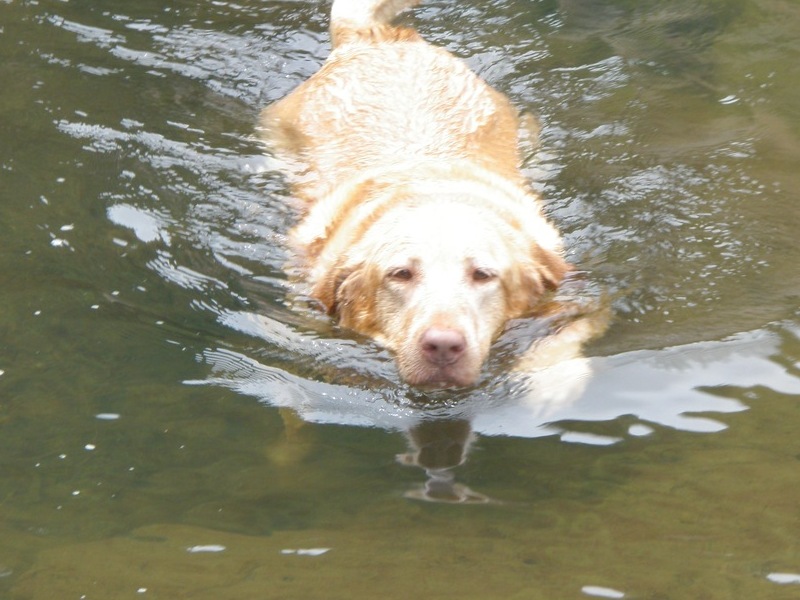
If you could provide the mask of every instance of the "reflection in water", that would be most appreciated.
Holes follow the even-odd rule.
[[[212,365],[214,376],[206,381],[188,381],[189,384],[219,384],[259,397],[272,405],[291,409],[306,421],[376,426],[406,431],[410,451],[397,457],[398,463],[422,468],[427,478],[423,485],[406,493],[407,498],[446,503],[488,503],[490,498],[455,481],[455,468],[465,463],[475,436],[471,425],[479,416],[494,412],[500,415],[515,402],[521,406],[531,432],[545,425],[548,415],[559,408],[571,404],[583,391],[590,372],[589,361],[580,355],[583,345],[604,331],[608,322],[607,310],[599,310],[574,316],[570,321],[554,324],[553,331],[535,340],[516,362],[513,374],[496,385],[490,395],[485,389],[421,392],[399,383],[393,373],[384,371],[383,391],[375,384],[375,370],[369,378],[360,377],[360,386],[315,382],[294,376],[272,365],[266,366],[226,350],[207,350],[202,358]],[[318,373],[324,378],[338,380],[348,371],[346,364],[332,370],[343,355],[340,344],[303,337],[284,324],[261,315],[230,313],[220,316],[226,324],[263,338],[287,351],[314,356]],[[519,327],[512,327],[501,345],[507,350],[521,344]],[[374,346],[365,345],[361,350],[368,362]],[[295,419],[283,417],[287,428],[294,428]],[[501,429],[515,426],[504,421],[492,425]],[[387,359],[382,366],[393,369],[393,363]],[[319,364],[330,363],[331,369],[320,369]]]
[[[404,494],[405,498],[434,502],[461,504],[485,504],[493,501],[489,497],[476,492],[464,485],[456,482],[454,473],[448,469],[425,469],[428,478],[420,488],[410,490]]]
[[[781,342],[775,334],[761,330],[735,336],[719,342],[705,342],[652,351],[637,351],[604,358],[581,357],[581,347],[591,329],[582,318],[533,344],[520,365],[528,365],[527,371],[517,370],[510,379],[477,389],[436,395],[437,402],[423,403],[412,390],[390,381],[388,372],[381,386],[373,378],[356,385],[357,376],[346,386],[334,382],[309,380],[227,349],[207,349],[200,358],[212,367],[209,379],[184,382],[195,385],[221,385],[255,397],[270,405],[290,408],[306,422],[376,427],[406,432],[410,451],[397,457],[400,463],[424,469],[427,481],[407,494],[409,498],[458,503],[485,503],[490,499],[455,481],[455,470],[465,462],[477,435],[524,437],[559,436],[562,441],[603,446],[654,433],[657,425],[692,432],[715,432],[727,428],[723,421],[700,414],[740,412],[749,408],[739,400],[717,393],[720,386],[754,387],[768,380],[773,390],[789,394],[800,394],[800,381],[769,358]],[[592,422],[611,422],[626,416],[636,420],[614,435],[592,431]],[[250,321],[250,334],[262,336],[286,335],[274,327],[262,329],[263,317]],[[328,349],[318,340],[323,349],[319,354],[324,362]],[[327,360],[341,354],[331,350]]]
[[[425,471],[427,478],[423,485],[406,492],[405,497],[412,499],[436,502],[467,504],[484,503],[491,502],[488,497],[456,482],[454,468],[464,463],[474,438],[469,421],[463,420],[443,420],[436,419],[421,422],[406,433],[411,450],[407,453],[398,455],[397,459],[400,464],[419,467]]]

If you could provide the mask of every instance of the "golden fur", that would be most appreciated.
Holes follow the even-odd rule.
[[[542,214],[540,202],[519,170],[518,118],[506,97],[488,86],[450,53],[426,43],[414,30],[389,24],[397,11],[417,3],[413,0],[334,0],[331,27],[334,48],[322,68],[287,97],[264,110],[260,124],[277,157],[291,165],[294,190],[304,204],[304,217],[290,236],[310,292],[344,326],[379,340],[395,353],[400,374],[410,384],[425,386],[464,386],[476,382],[491,345],[508,320],[532,314],[548,291],[556,289],[569,267],[562,258],[559,234]]]

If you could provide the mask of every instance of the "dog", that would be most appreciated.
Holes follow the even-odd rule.
[[[392,24],[396,16],[420,0],[333,0],[330,28],[333,49],[319,71],[261,114],[260,128],[274,155],[287,166],[303,217],[288,237],[309,293],[343,326],[374,339],[394,353],[399,374],[410,385],[425,388],[465,387],[476,383],[491,346],[509,320],[534,315],[572,268],[564,259],[560,234],[543,214],[541,202],[521,172],[518,139],[521,119],[506,97],[489,86],[452,54],[423,40],[414,29]]]

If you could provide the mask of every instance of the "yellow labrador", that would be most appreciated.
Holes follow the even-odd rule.
[[[557,288],[569,267],[562,257],[559,233],[543,216],[540,201],[519,170],[518,117],[507,98],[487,85],[453,55],[424,41],[415,30],[390,24],[398,12],[416,4],[418,0],[334,0],[331,16],[332,52],[319,71],[282,100],[264,110],[260,125],[277,156],[293,166],[295,193],[305,203],[303,218],[290,236],[310,291],[342,325],[374,338],[394,352],[400,376],[410,384],[427,387],[468,386],[476,381],[492,344],[508,320],[533,314],[548,292]]]

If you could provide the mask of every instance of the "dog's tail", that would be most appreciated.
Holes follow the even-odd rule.
[[[416,33],[412,30],[390,26],[391,21],[402,11],[417,5],[422,0],[334,0],[331,12],[331,33],[334,47],[354,40],[371,41],[406,39],[416,37]]]

